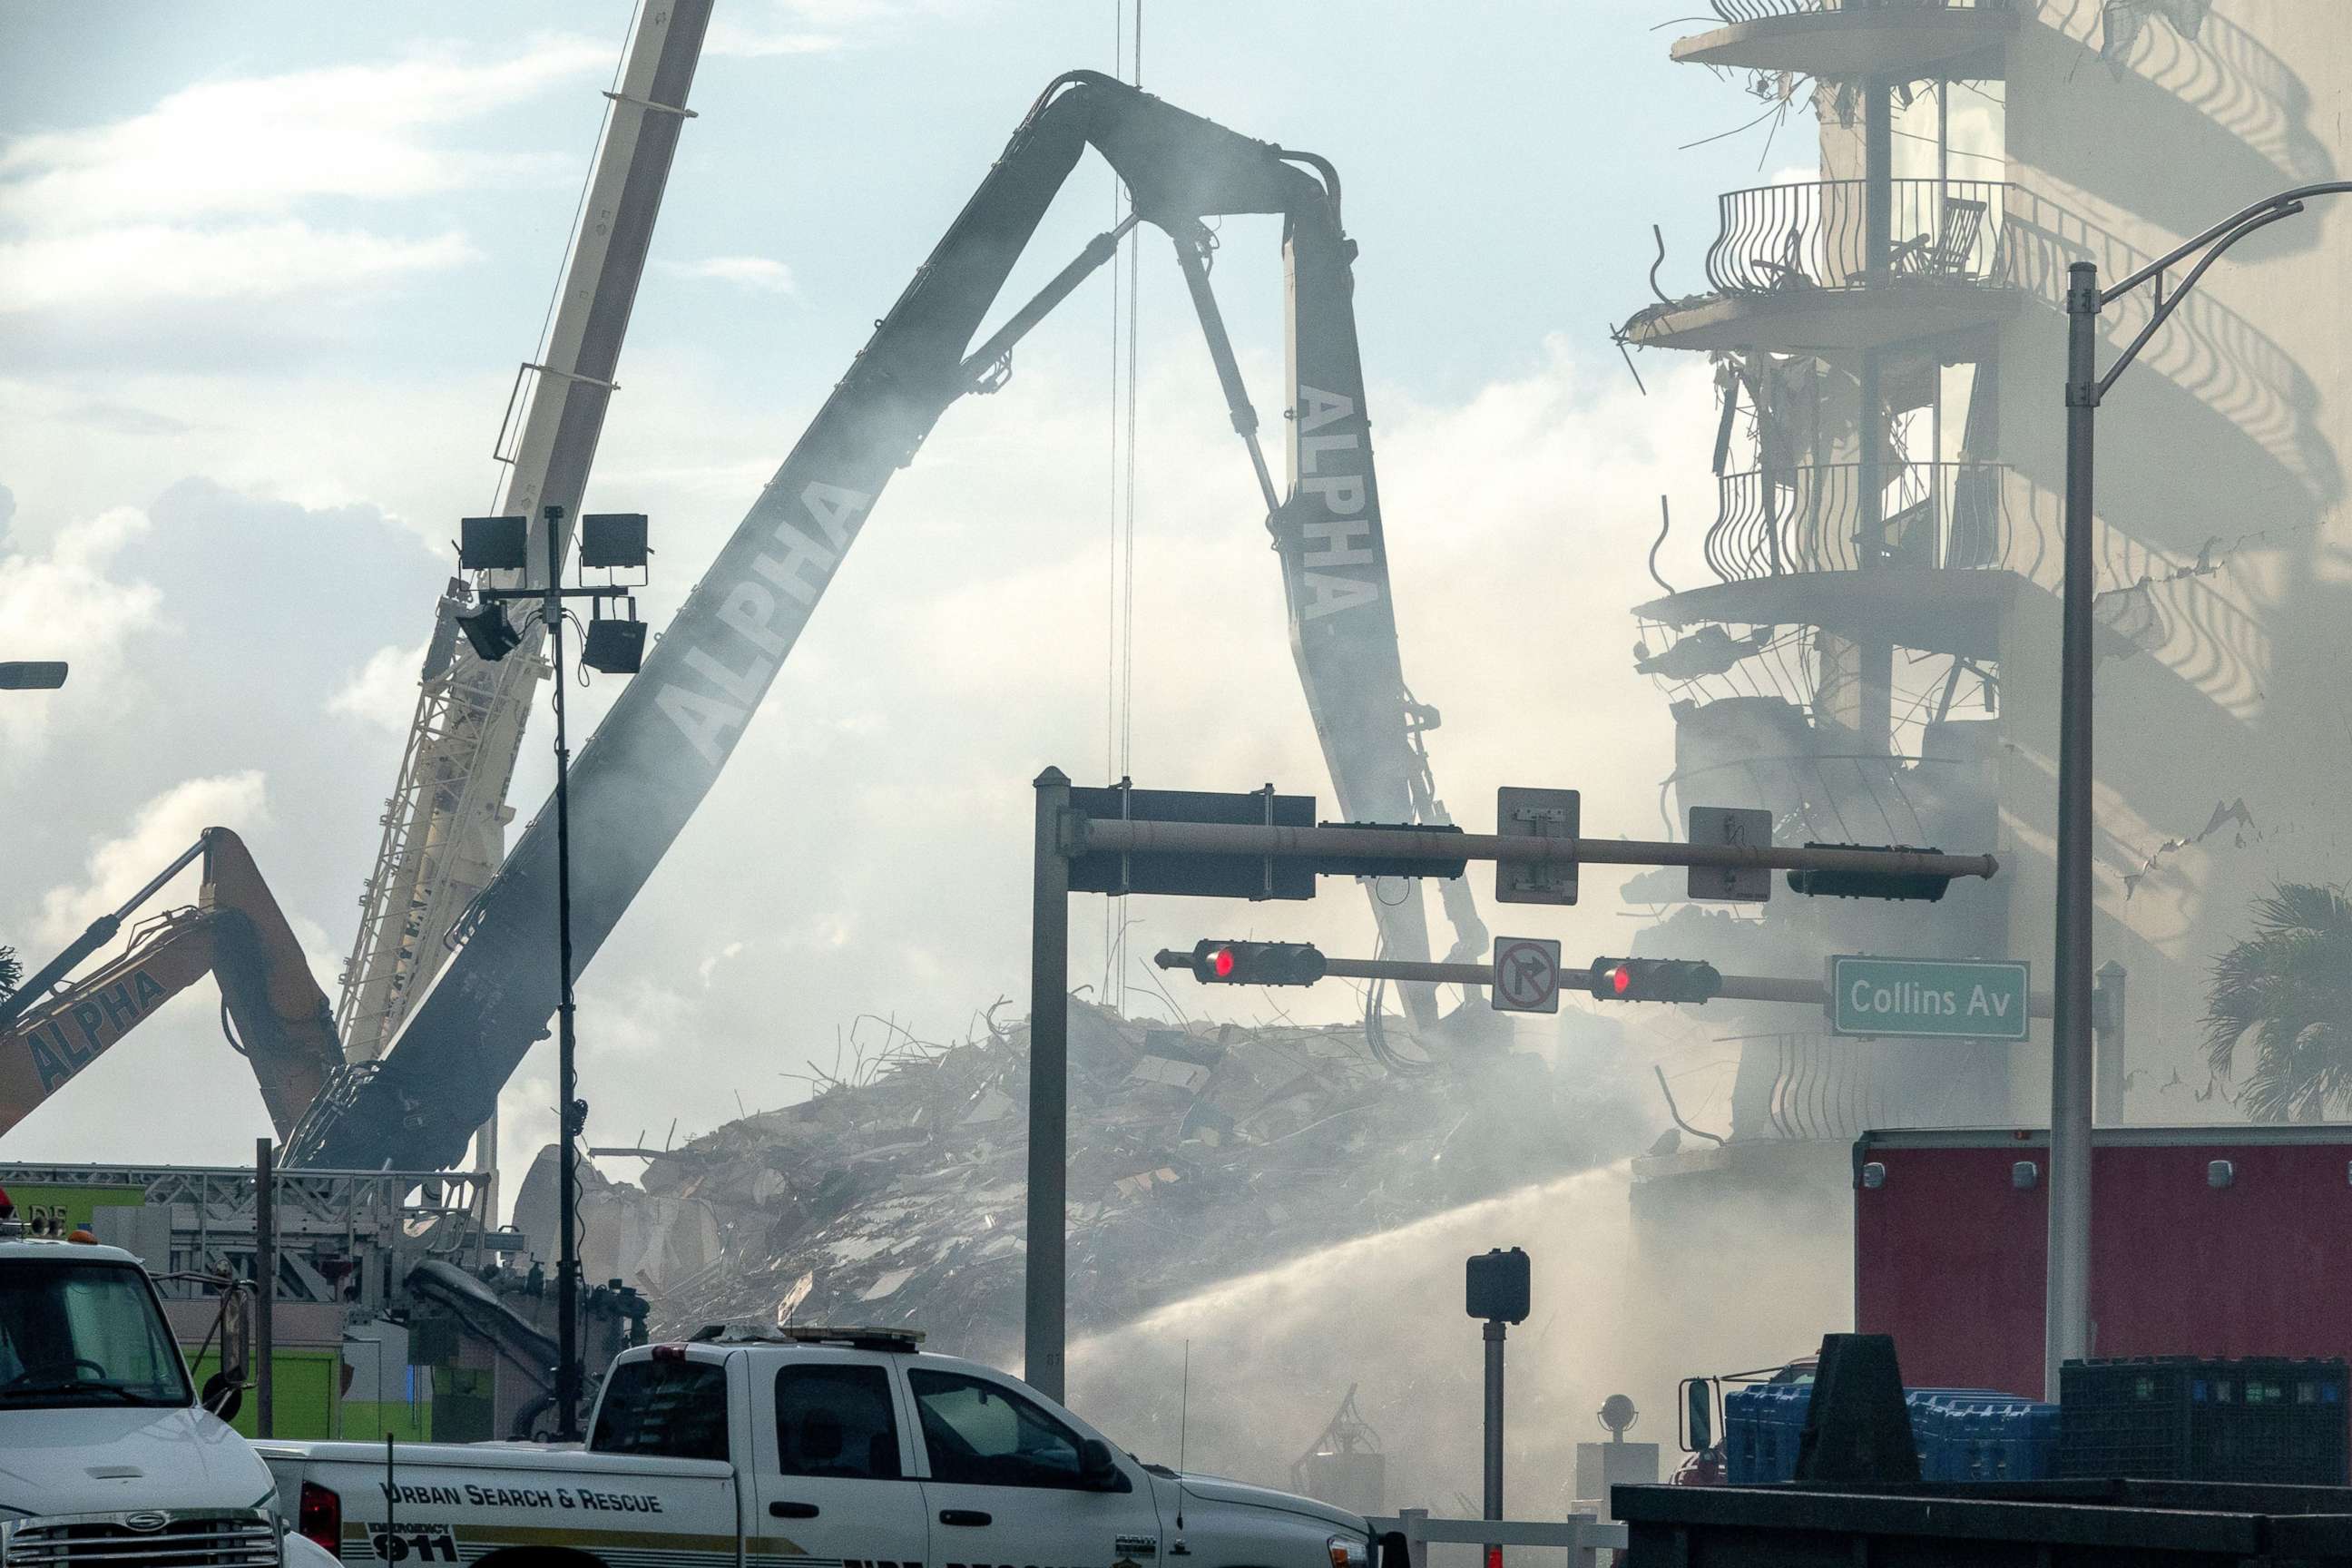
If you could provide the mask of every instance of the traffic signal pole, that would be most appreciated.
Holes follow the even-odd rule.
[[[1067,993],[1068,861],[1061,845],[1062,826],[1067,813],[1071,781],[1056,768],[1049,767],[1035,781],[1036,831],[1034,870],[1029,1079],[1024,1380],[1058,1403],[1065,1394],[1067,1139]]]
[[[1274,821],[1285,800],[1271,790],[1172,803],[1238,806],[1262,820],[1175,820],[1127,815],[1135,804],[1151,805],[1153,793],[1120,787],[1121,817],[1098,816],[1073,807],[1070,779],[1052,766],[1036,777],[1033,900],[1024,1312],[1024,1378],[1056,1401],[1064,1393],[1066,1318],[1068,905],[1074,860],[1108,858],[1118,873],[1109,882],[1078,882],[1091,890],[1203,893],[1213,890],[1184,879],[1165,880],[1167,858],[1212,857],[1262,865],[1248,868],[1247,885],[1214,890],[1251,898],[1310,898],[1316,875],[1460,876],[1469,860],[1556,869],[1564,882],[1580,863],[1849,874],[1855,888],[1884,879],[1891,898],[1930,896],[1892,888],[1901,879],[1992,878],[2000,870],[1996,858],[1892,848],[1688,843],[1581,837],[1464,833],[1408,825],[1305,826]],[[1491,978],[1485,966],[1397,965],[1398,978],[1453,978],[1438,972],[1466,968],[1480,984]],[[1292,892],[1276,876],[1277,862],[1303,860],[1305,888]],[[1819,1003],[1822,984],[1746,977],[1759,988],[1811,984],[1811,998]],[[1748,999],[1798,1000],[1778,991]]]

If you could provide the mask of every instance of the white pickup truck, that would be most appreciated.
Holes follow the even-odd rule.
[[[302,1534],[351,1562],[480,1563],[499,1568],[765,1563],[806,1568],[1369,1568],[1373,1544],[1366,1519],[1307,1499],[1141,1464],[1023,1383],[973,1362],[919,1352],[905,1332],[797,1330],[791,1336],[724,1334],[625,1352],[608,1373],[585,1450],[499,1445],[403,1445],[388,1462],[384,1447],[348,1442],[259,1445],[278,1482],[280,1508]]]
[[[171,1563],[268,1568],[322,1561],[307,1542],[287,1541],[281,1530],[271,1474],[247,1441],[199,1403],[149,1278],[135,1257],[118,1248],[84,1242],[18,1239],[0,1193],[0,1563],[10,1568]]]

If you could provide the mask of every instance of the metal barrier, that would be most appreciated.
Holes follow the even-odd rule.
[[[1412,1568],[1428,1568],[1427,1547],[1432,1543],[1542,1547],[1565,1550],[1570,1568],[1597,1568],[1599,1551],[1623,1552],[1628,1546],[1628,1534],[1624,1524],[1601,1522],[1594,1513],[1573,1513],[1559,1521],[1501,1521],[1433,1518],[1426,1510],[1403,1510],[1396,1516],[1372,1516],[1369,1521],[1376,1533],[1401,1532],[1405,1538]]]
[[[1891,11],[1931,12],[1946,10],[2005,11],[2012,10],[2012,0],[1712,0],[1712,9],[1724,20],[1736,23],[1783,16],[1842,12],[1881,13]]]
[[[1733,191],[1719,196],[1719,231],[1705,259],[1710,284],[1723,292],[1764,293],[1876,286],[1905,280],[1955,284],[1984,284],[2000,280],[2000,236],[2010,186],[2001,182],[1901,179],[1886,182],[1885,231],[1874,239],[1868,181],[1844,180],[1778,184]]]
[[[1804,465],[1726,475],[1719,479],[1719,516],[1704,540],[1704,557],[1720,579],[1728,582],[1808,572],[1845,571],[1878,565],[2016,569],[2007,501],[2008,469],[1993,463],[1883,463],[1876,519],[1868,517],[1861,464]]]

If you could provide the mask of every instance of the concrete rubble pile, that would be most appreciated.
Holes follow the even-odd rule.
[[[1433,1070],[1413,1047],[1376,1045],[1363,1026],[1165,1026],[1073,1002],[1070,1046],[1070,1300],[1073,1335],[1124,1322],[1218,1280],[1620,1153],[1606,1129],[1627,1123],[1559,1084],[1546,1063],[1492,1039],[1437,1050]],[[982,1355],[1017,1345],[1021,1313],[1028,1049],[1026,1025],[991,1025],[978,1038],[942,1047],[907,1041],[800,1104],[730,1123],[652,1162],[643,1176],[644,1205],[667,1214],[707,1207],[715,1228],[717,1258],[683,1278],[632,1279],[653,1298],[654,1331],[673,1334],[720,1319],[922,1326],[939,1347]]]

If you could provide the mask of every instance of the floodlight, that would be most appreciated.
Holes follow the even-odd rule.
[[[485,662],[497,662],[520,645],[520,638],[507,617],[502,602],[484,599],[468,609],[457,612],[454,618],[478,657]]]
[[[599,619],[589,624],[580,658],[583,665],[604,673],[625,675],[636,673],[641,666],[646,633],[646,623],[632,619]]]
[[[580,565],[583,568],[638,569],[646,566],[648,555],[646,514],[587,514],[582,517]]]
[[[527,552],[527,520],[520,516],[470,517],[461,519],[460,566],[467,571],[524,570]]]

